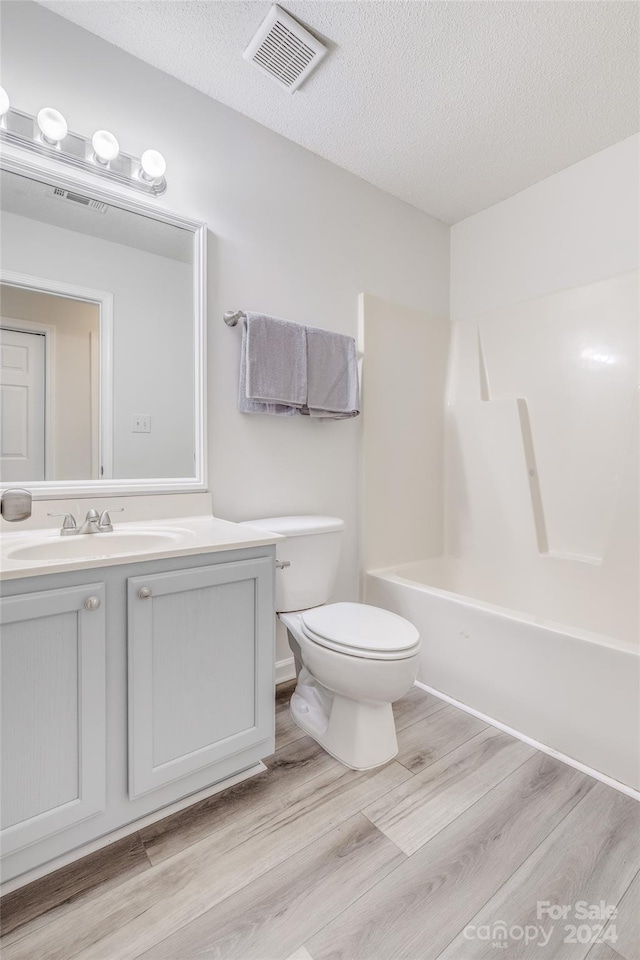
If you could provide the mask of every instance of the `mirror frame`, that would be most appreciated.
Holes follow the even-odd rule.
[[[139,194],[81,171],[71,174],[61,171],[52,160],[37,158],[25,158],[21,151],[3,144],[0,169],[29,178],[47,182],[54,186],[85,192],[108,204],[190,231],[194,238],[193,287],[194,379],[194,434],[195,468],[193,477],[56,481],[25,481],[24,485],[37,500],[98,496],[123,496],[174,493],[203,492],[207,490],[206,408],[206,322],[207,316],[206,259],[207,223],[175,214],[149,200],[141,199]],[[16,274],[2,269],[0,264],[0,282],[11,283]],[[46,281],[49,289],[53,292],[59,281]],[[107,385],[106,396],[112,392],[112,385]]]

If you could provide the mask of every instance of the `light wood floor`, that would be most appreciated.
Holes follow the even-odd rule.
[[[276,753],[267,761],[268,770],[3,899],[2,960],[211,960],[474,960],[504,956],[512,960],[640,960],[640,804],[416,688],[395,706],[400,751],[395,761],[367,774],[349,770],[327,755],[292,723],[287,708],[291,684],[278,688]],[[592,943],[599,920],[573,918],[580,901],[618,907],[603,944]],[[538,901],[569,907],[566,921],[536,917]],[[497,931],[510,939],[489,939]]]

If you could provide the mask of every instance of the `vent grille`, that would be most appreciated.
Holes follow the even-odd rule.
[[[101,213],[105,213],[108,209],[108,205],[93,198],[78,194],[56,186],[53,190],[53,194],[56,198],[73,202],[81,205]]]
[[[278,6],[274,4],[245,52],[244,58],[255,65],[262,72],[273,79],[282,87],[290,92],[294,92],[308,76],[326,54],[328,50],[293,18]]]

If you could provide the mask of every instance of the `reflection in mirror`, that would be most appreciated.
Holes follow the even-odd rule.
[[[92,197],[90,191],[75,192],[3,169],[0,178],[2,264],[0,272],[0,395],[1,404],[0,470],[2,482],[121,480],[149,478],[191,478],[195,476],[194,259],[194,231]]]
[[[100,444],[106,445],[107,439],[100,431],[100,305],[94,302],[54,295],[23,287],[3,283],[0,287],[0,382],[2,406],[2,455],[0,470],[4,482],[23,482],[49,480],[99,479],[101,474]]]

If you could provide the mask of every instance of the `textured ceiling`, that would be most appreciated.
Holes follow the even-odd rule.
[[[207,2],[68,0],[44,0],[42,5],[372,183],[447,222],[454,222],[517,192],[535,182],[634,133],[638,128],[638,5],[633,2],[539,2],[532,0],[505,2],[321,2],[282,2],[282,6],[330,44],[331,53],[299,91],[289,95],[243,60],[241,55],[271,3],[213,0]]]

